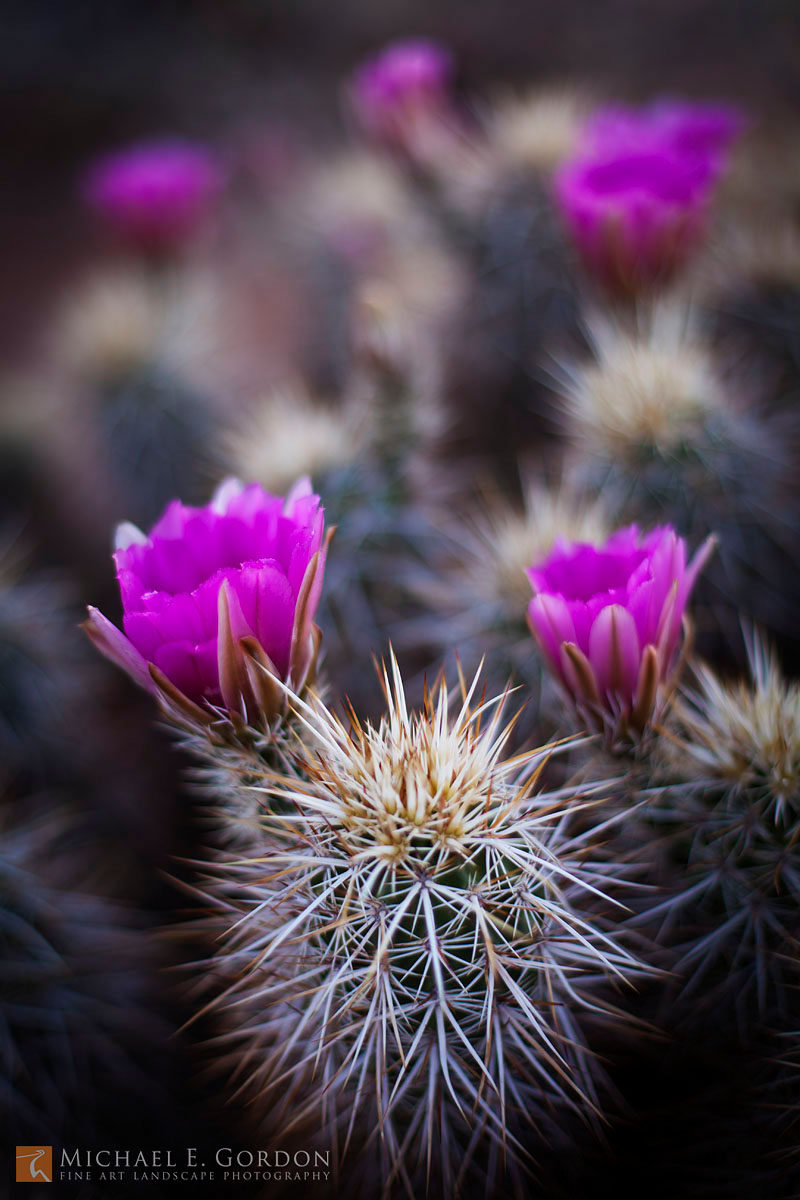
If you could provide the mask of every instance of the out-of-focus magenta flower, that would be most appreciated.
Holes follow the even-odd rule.
[[[449,109],[448,87],[453,67],[452,55],[445,47],[424,38],[394,42],[367,61],[357,70],[351,82],[350,93],[352,106],[359,124],[372,137],[387,144],[404,147],[413,136],[415,127],[446,114]]]
[[[224,173],[220,164],[209,149],[201,145],[179,140],[161,140],[139,143],[103,157],[90,166],[83,180],[82,191],[87,203],[119,238],[143,250],[158,251],[173,248],[190,238],[206,220],[224,184]]]
[[[716,173],[725,166],[728,150],[748,125],[743,111],[731,105],[694,103],[674,100],[662,100],[642,109],[608,107],[597,110],[588,123],[584,136],[586,151],[606,154],[613,146],[618,150],[659,148],[684,156],[704,161]]]
[[[553,670],[584,715],[597,727],[643,731],[653,712],[659,688],[674,666],[686,606],[693,585],[712,548],[714,539],[707,540],[688,565],[685,541],[670,527],[658,527],[643,537],[634,524],[615,533],[601,546],[557,540],[547,561],[527,571],[534,593],[528,612],[529,624]]]
[[[556,194],[562,213],[588,270],[612,290],[630,293],[665,282],[692,252],[705,231],[715,177],[707,160],[656,148],[638,150],[622,149],[603,155],[580,158],[564,164],[555,177]]]
[[[208,506],[194,509],[174,500],[148,536],[127,523],[118,529],[115,559],[123,606],[123,633],[96,609],[90,607],[85,629],[103,653],[164,702],[198,719],[211,720],[209,705],[227,708],[231,714],[252,719],[254,711],[271,717],[281,706],[283,693],[275,680],[288,680],[295,689],[302,687],[315,660],[320,633],[312,623],[321,591],[326,551],[323,510],[307,479],[301,480],[285,500],[254,484],[246,487],[234,479],[223,483]]]

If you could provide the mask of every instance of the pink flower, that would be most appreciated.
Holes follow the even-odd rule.
[[[146,250],[163,250],[182,243],[197,231],[209,214],[224,182],[223,169],[209,150],[203,146],[180,140],[164,140],[140,143],[101,158],[90,167],[84,179],[82,189],[86,201],[120,239]]]
[[[693,585],[712,548],[714,539],[708,539],[687,566],[685,542],[669,527],[658,527],[643,537],[634,524],[613,534],[602,546],[558,540],[547,561],[528,570],[534,593],[528,612],[529,624],[546,658],[571,697],[593,724],[643,730],[653,712],[658,690],[673,668],[687,602]]]
[[[692,103],[683,101],[661,100],[643,109],[608,107],[595,112],[589,122],[585,134],[585,145],[588,152],[607,153],[612,146],[622,149],[660,148],[686,157],[704,160],[716,174],[725,166],[728,151],[733,143],[746,129],[747,121],[741,110],[729,105]]]
[[[173,500],[148,537],[130,524],[118,529],[115,559],[122,600],[124,634],[93,607],[84,628],[103,653],[161,699],[196,719],[211,720],[208,705],[227,708],[232,715],[252,718],[254,711],[274,715],[283,699],[275,680],[289,680],[296,689],[303,685],[316,656],[319,634],[312,622],[320,595],[327,544],[323,540],[323,511],[307,480],[300,481],[286,499],[266,493],[261,487],[228,480],[205,508],[192,508]]]
[[[707,160],[657,148],[623,149],[568,161],[556,175],[555,186],[559,206],[588,270],[614,291],[633,292],[665,281],[687,259],[705,232],[715,176]]]
[[[393,42],[377,55],[362,65],[353,77],[350,94],[355,115],[363,129],[378,141],[402,146],[417,123],[446,113],[448,106],[448,87],[452,69],[452,56],[448,50],[434,42],[422,39]]]

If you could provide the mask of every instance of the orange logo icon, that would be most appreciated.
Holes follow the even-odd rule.
[[[52,1147],[30,1146],[16,1146],[16,1182],[52,1182]]]

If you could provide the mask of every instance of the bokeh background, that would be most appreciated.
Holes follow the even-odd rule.
[[[30,351],[52,288],[63,282],[91,250],[88,227],[76,197],[75,170],[94,151],[167,129],[207,138],[229,138],[265,124],[293,145],[320,146],[342,138],[340,95],[343,77],[368,53],[393,38],[418,35],[438,38],[453,48],[463,91],[476,98],[493,85],[577,81],[631,101],[676,90],[700,97],[732,97],[779,121],[796,113],[800,98],[800,57],[796,9],[790,0],[732,4],[717,0],[658,0],[645,6],[627,0],[598,4],[573,0],[563,5],[518,2],[413,4],[307,3],[62,4],[36,0],[3,5],[0,74],[3,92],[2,129],[6,160],[2,221],[2,251],[7,283],[2,312],[2,349],[11,360]]]

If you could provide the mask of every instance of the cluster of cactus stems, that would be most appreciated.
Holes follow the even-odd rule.
[[[786,318],[796,308],[800,255],[763,250],[746,228],[740,271],[720,272],[698,249],[714,224],[741,221],[746,173],[721,179],[741,113],[671,103],[591,114],[585,95],[542,91],[462,112],[449,88],[450,55],[416,41],[394,48],[354,79],[347,103],[363,142],[287,179],[259,214],[239,211],[242,244],[262,233],[279,279],[293,282],[296,355],[242,397],[235,345],[212,342],[211,321],[181,329],[195,268],[237,286],[213,239],[187,254],[226,180],[196,151],[167,144],[136,150],[135,172],[179,170],[176,193],[148,212],[136,187],[125,194],[125,154],[92,201],[140,257],[87,287],[58,319],[49,366],[71,403],[54,422],[46,458],[77,478],[104,463],[91,536],[126,515],[115,542],[123,628],[92,608],[85,629],[100,650],[151,695],[185,756],[196,843],[180,869],[194,906],[184,929],[202,948],[185,967],[187,1028],[209,1029],[198,1052],[259,1144],[332,1150],[336,1195],[540,1195],[539,1158],[597,1152],[606,1122],[620,1112],[614,1068],[648,1020],[682,1038],[715,1026],[756,1057],[769,1029],[796,1029],[800,952],[800,729],[796,398],[799,352]],[[0,821],[0,1054],[9,1084],[0,1095],[52,1130],[49,1098],[69,1070],[70,1043],[91,1032],[84,1068],[127,1080],[126,1038],[112,1007],[127,987],[128,944],[109,901],[84,895],[69,872],[46,882],[35,858],[57,863],[62,824],[47,816],[47,846],[15,794]],[[32,764],[60,757],[52,739],[79,677],[41,595],[11,576],[0,580],[0,740],[3,787],[21,793],[39,783]],[[78,528],[92,505],[76,485],[61,520]],[[50,1050],[41,1048],[57,1010],[65,1016]],[[684,208],[663,201],[677,178]],[[787,1069],[780,1085],[796,1099],[796,1074]],[[79,570],[99,577],[91,546]],[[625,215],[629,172],[639,199]],[[603,217],[606,192],[622,205]]]

